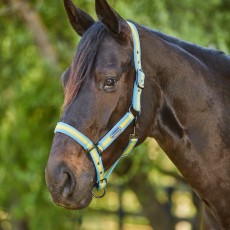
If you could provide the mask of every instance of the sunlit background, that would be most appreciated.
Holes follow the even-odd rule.
[[[106,197],[100,200],[94,200],[88,209],[81,211],[68,211],[57,207],[53,205],[46,187],[44,177],[44,171],[52,140],[54,127],[60,116],[60,109],[63,99],[63,91],[60,81],[61,74],[70,64],[78,42],[80,38],[73,31],[64,12],[62,1],[52,0],[48,1],[40,0],[0,0],[0,7],[0,230],[54,230],[152,230],[168,230],[172,229],[181,230],[199,229],[201,206],[198,198],[186,184],[176,169],[154,140],[149,139],[141,146],[136,149],[129,158],[123,160],[110,180]],[[147,26],[171,35],[206,47],[218,49],[229,53],[230,47],[230,0],[211,0],[207,1],[193,0],[109,0],[110,4],[126,19],[131,19]],[[94,5],[94,0],[76,0],[77,5],[87,11],[95,18]]]

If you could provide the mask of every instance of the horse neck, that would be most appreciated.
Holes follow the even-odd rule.
[[[210,123],[218,117],[220,117],[220,104],[215,102],[215,98],[218,93],[216,88],[217,78],[214,72],[210,70],[206,64],[185,50],[173,44],[166,41],[144,28],[139,28],[142,47],[142,58],[143,68],[147,76],[147,82],[155,81],[159,86],[161,93],[161,104],[157,114],[153,114],[154,120],[152,136],[155,137],[158,142],[167,153],[174,153],[185,139],[188,142],[196,148],[196,153],[205,155],[216,142],[215,140],[207,135],[216,131],[217,127],[215,124],[210,127]],[[212,143],[207,147],[198,143],[199,135],[195,132],[200,132]],[[151,91],[154,96],[156,90],[153,85]],[[203,130],[202,126],[206,126],[210,128]],[[180,154],[184,154],[185,148]],[[153,100],[152,104],[156,103]],[[203,118],[205,114],[206,119]]]
[[[226,137],[229,137],[230,111],[227,106],[230,104],[229,81],[225,80],[229,75],[216,74],[214,70],[201,60],[187,51],[173,44],[168,42],[149,31],[140,29],[142,48],[142,58],[143,68],[146,74],[146,87],[143,92],[143,102],[145,108],[142,116],[146,113],[150,111],[151,106],[159,107],[153,110],[151,115],[153,119],[152,128],[153,126],[152,135],[157,141],[161,147],[176,166],[189,184],[194,188],[202,199],[204,199],[215,215],[221,218],[220,213],[229,213],[229,207],[230,199],[226,198],[224,207],[218,197],[227,197],[224,192],[230,190],[229,179],[225,176],[230,174],[229,163],[230,165],[230,151],[229,142]],[[220,179],[227,186],[220,188],[219,183]],[[144,102],[150,100],[148,107]],[[229,222],[225,226],[230,227]],[[221,219],[222,223],[227,220]],[[148,121],[148,118],[143,119]]]

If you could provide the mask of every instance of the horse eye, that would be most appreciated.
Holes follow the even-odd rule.
[[[108,78],[110,79],[106,79],[104,85],[104,87],[114,87],[116,83],[116,80],[114,79]]]

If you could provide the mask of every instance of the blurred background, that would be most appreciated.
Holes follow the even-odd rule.
[[[68,211],[53,205],[46,187],[44,177],[44,172],[53,136],[53,130],[60,117],[60,109],[63,99],[63,91],[60,81],[61,74],[70,64],[80,38],[73,31],[65,14],[62,1],[52,0],[0,0],[0,7],[0,230],[54,230],[152,230],[168,230],[172,229],[181,230],[199,229],[200,213],[202,208],[198,198],[186,184],[176,169],[167,157],[153,140],[148,140],[141,146],[136,149],[129,158],[122,161],[110,181],[106,197],[100,200],[94,200],[88,209],[81,211]],[[211,0],[207,1],[193,0],[109,0],[110,4],[126,19],[130,19],[173,36],[207,47],[218,49],[230,53],[230,0]],[[94,0],[78,0],[74,2],[95,17]]]

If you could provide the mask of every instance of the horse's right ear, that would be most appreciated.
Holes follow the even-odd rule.
[[[70,0],[64,0],[64,5],[70,22],[75,31],[81,36],[87,31],[89,27],[93,25],[95,22],[93,18],[84,11],[75,6],[73,2]]]

